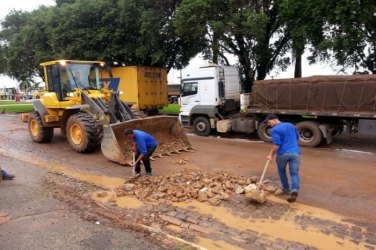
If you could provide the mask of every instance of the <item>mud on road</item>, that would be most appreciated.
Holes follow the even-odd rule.
[[[45,180],[45,188],[52,192],[53,196],[75,208],[82,217],[90,221],[105,220],[109,225],[140,231],[155,238],[166,248],[175,247],[181,243],[188,247],[214,249],[298,249],[374,249],[376,244],[376,230],[375,225],[376,203],[375,198],[376,190],[374,180],[376,176],[376,143],[362,140],[353,140],[341,139],[328,147],[313,148],[303,148],[302,156],[301,177],[302,188],[297,203],[290,204],[285,201],[286,197],[273,195],[279,183],[275,165],[269,166],[265,188],[269,190],[268,202],[261,206],[248,201],[240,190],[252,182],[249,177],[260,177],[271,144],[250,140],[208,138],[189,136],[191,143],[197,150],[193,153],[183,153],[157,159],[153,164],[153,177],[143,177],[131,182],[127,179],[132,175],[131,169],[106,160],[99,150],[92,154],[78,154],[73,151],[64,137],[55,129],[55,137],[50,144],[36,144],[30,141],[26,124],[20,122],[19,117],[15,115],[3,114],[0,118],[0,155],[15,158],[22,161],[32,163],[51,172]],[[211,189],[206,194],[206,199],[199,201],[198,191],[204,188]],[[199,175],[201,180],[200,187],[189,186]],[[164,182],[175,183],[169,186],[163,185]],[[123,185],[128,180],[131,185]]]

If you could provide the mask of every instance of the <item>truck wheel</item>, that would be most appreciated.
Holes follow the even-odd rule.
[[[211,132],[211,128],[209,120],[205,117],[201,117],[203,116],[195,118],[195,119],[193,123],[193,129],[196,134],[202,136],[208,136]]]
[[[80,153],[85,153],[94,151],[97,147],[102,139],[101,136],[100,130],[98,125],[95,121],[93,117],[88,114],[84,113],[78,113],[69,117],[66,127],[66,132],[67,138],[69,142],[74,149],[76,151]]]
[[[297,124],[296,127],[298,131],[299,135],[299,144],[303,146],[315,147],[321,143],[323,137],[319,127],[318,123],[313,121],[305,121]]]
[[[50,127],[45,127],[42,122],[42,119],[40,115],[36,110],[29,115],[28,121],[28,125],[29,133],[33,141],[38,143],[42,143],[49,142],[52,140],[54,133],[54,128]]]
[[[260,139],[265,142],[271,142],[272,140],[271,135],[271,131],[272,127],[268,126],[266,122],[260,122],[257,129],[257,134],[259,138]]]

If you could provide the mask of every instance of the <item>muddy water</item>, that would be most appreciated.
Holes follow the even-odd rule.
[[[333,235],[328,235],[320,232],[320,228],[313,226],[302,228],[295,220],[297,216],[306,216],[331,221],[349,226],[352,224],[344,222],[345,218],[325,210],[312,207],[296,203],[290,206],[295,210],[287,210],[280,220],[267,219],[269,218],[246,220],[232,213],[230,209],[223,207],[216,207],[196,201],[181,203],[174,203],[174,206],[187,209],[193,209],[193,211],[203,215],[210,215],[216,220],[232,228],[243,230],[249,229],[257,232],[272,240],[279,239],[296,242],[315,247],[319,249],[355,249],[364,248],[364,245],[357,245],[350,240],[337,237]],[[114,199],[119,207],[130,208],[136,209],[142,207],[144,203],[132,197],[116,197],[115,192],[111,191],[124,183],[124,179],[120,178],[94,175],[72,170],[69,167],[44,161],[10,150],[5,150],[0,147],[0,154],[10,156],[25,161],[33,163],[41,167],[55,171],[76,179],[100,186],[110,191],[108,197],[99,198],[95,192],[92,197],[102,202],[108,202]],[[222,241],[215,241],[201,237],[199,243],[203,247],[210,249],[236,249],[225,247],[227,243]],[[272,198],[273,201],[280,202],[284,202],[277,198]]]
[[[20,160],[34,164],[47,169],[61,173],[67,176],[93,184],[102,187],[106,189],[112,189],[118,187],[124,183],[124,178],[112,177],[102,176],[84,173],[70,169],[69,167],[54,163],[50,163],[24,154],[20,154],[19,152],[10,150],[5,150],[2,148],[0,148],[0,154],[16,158]]]
[[[101,197],[98,195],[102,192],[95,192],[92,194],[92,198],[97,201],[103,202],[104,203],[108,203],[115,202],[117,206],[124,208],[136,209],[141,208],[144,204],[144,203],[136,198],[123,196],[121,197],[116,197],[116,192],[111,191],[113,192],[108,192],[106,196],[105,197]]]
[[[293,211],[289,210],[284,214],[280,220],[264,219],[258,219],[246,220],[233,214],[228,208],[220,207],[214,207],[207,204],[195,201],[184,203],[176,203],[175,206],[183,208],[194,207],[193,211],[206,215],[211,215],[216,220],[223,223],[228,226],[240,230],[245,230],[250,229],[266,236],[271,239],[281,239],[296,242],[315,247],[319,249],[359,249],[359,246],[347,239],[343,239],[332,235],[327,235],[320,232],[320,229],[312,226],[303,229],[300,225],[295,222],[295,217],[298,215],[304,215],[321,219],[331,219],[334,221],[343,223],[349,225],[341,221],[344,219],[339,216],[323,210],[309,207],[309,206],[296,207],[297,211]]]

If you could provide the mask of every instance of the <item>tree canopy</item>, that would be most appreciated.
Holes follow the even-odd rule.
[[[191,58],[201,52],[212,62],[229,64],[228,55],[232,55],[237,59],[244,84],[244,90],[248,92],[254,79],[263,79],[274,69],[285,70],[295,59],[297,77],[301,76],[301,57],[304,52],[308,53],[310,62],[332,61],[345,68],[353,67],[355,71],[376,72],[375,24],[376,2],[371,0],[356,1],[352,0],[325,1],[293,0],[168,0],[161,1],[148,0],[56,0],[56,6],[48,7],[43,6],[32,12],[14,11],[10,12],[1,23],[0,40],[0,73],[8,74],[21,82],[30,81],[39,73],[39,62],[60,59],[103,60],[111,64],[153,66],[180,69],[186,66]]]
[[[289,59],[284,57],[289,45],[289,34],[283,32],[283,23],[281,23],[276,6],[274,1],[268,0],[257,0],[253,1],[241,0],[226,0],[222,1],[208,0],[184,0],[179,7],[175,25],[179,34],[192,38],[207,45],[206,50],[218,53],[223,60],[227,61],[225,54],[233,54],[238,60],[245,85],[245,91],[249,91],[250,86],[254,79],[264,79],[269,72],[275,67],[279,67],[285,69],[289,63]]]
[[[3,21],[0,35],[1,43],[0,57],[1,71],[10,75],[21,81],[31,78],[36,72],[39,62],[63,58],[68,59],[91,60],[103,60],[109,63],[115,63],[119,65],[132,65],[155,66],[180,69],[187,65],[190,59],[202,49],[200,44],[190,40],[185,40],[176,35],[172,22],[178,5],[181,1],[175,0],[159,2],[148,0],[78,0],[74,1],[59,1],[59,5],[52,7],[42,7],[30,13],[24,12],[12,12]]]

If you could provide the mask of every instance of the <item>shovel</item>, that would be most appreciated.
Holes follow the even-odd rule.
[[[255,191],[253,192],[248,193],[247,196],[253,202],[259,203],[262,204],[266,202],[266,196],[264,192],[259,190],[264,178],[267,168],[269,164],[270,160],[267,160],[266,164],[265,164],[263,172],[260,179],[257,187]]]
[[[132,164],[134,164],[136,160],[135,157],[135,152],[133,152],[132,155]],[[135,175],[136,174],[135,169],[135,167],[133,167],[132,174]]]

